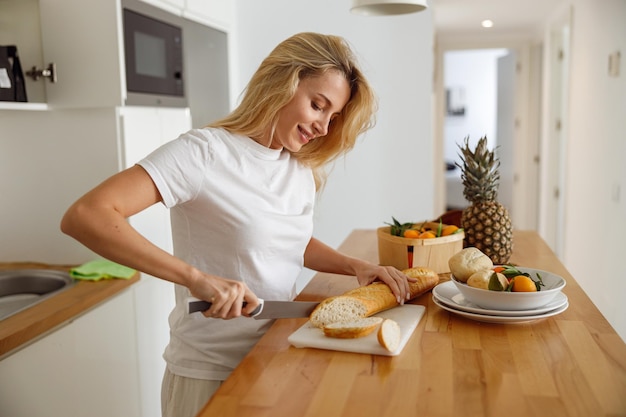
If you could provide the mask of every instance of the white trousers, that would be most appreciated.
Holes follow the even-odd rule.
[[[219,387],[223,381],[195,379],[174,375],[166,368],[163,379],[161,393],[161,401],[162,417],[195,417],[209,400]]]

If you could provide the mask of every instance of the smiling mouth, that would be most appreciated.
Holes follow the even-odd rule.
[[[298,129],[302,138],[303,138],[305,142],[308,142],[314,139],[314,136],[303,129],[299,127],[298,128]]]

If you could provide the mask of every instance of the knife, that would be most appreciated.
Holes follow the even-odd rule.
[[[299,318],[305,317],[309,317],[312,312],[319,302],[293,301],[267,301],[259,298],[260,303],[258,307],[251,313],[250,317],[257,319]],[[189,314],[196,312],[208,310],[211,306],[210,302],[204,301],[190,296],[187,300]],[[244,301],[243,306],[248,304]]]

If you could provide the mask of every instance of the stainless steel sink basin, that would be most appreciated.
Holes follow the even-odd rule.
[[[10,270],[0,271],[0,320],[4,319],[18,312],[30,307],[59,292],[69,288],[74,285],[74,281],[71,277],[68,272],[44,269],[18,269]]]

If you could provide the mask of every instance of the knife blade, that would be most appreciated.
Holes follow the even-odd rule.
[[[319,302],[294,301],[270,301],[259,299],[260,305],[251,313],[250,317],[257,319],[299,318],[309,317],[312,312]],[[211,303],[193,297],[187,299],[188,310],[188,314],[201,311],[206,311],[211,307]],[[244,301],[243,306],[248,304]]]

